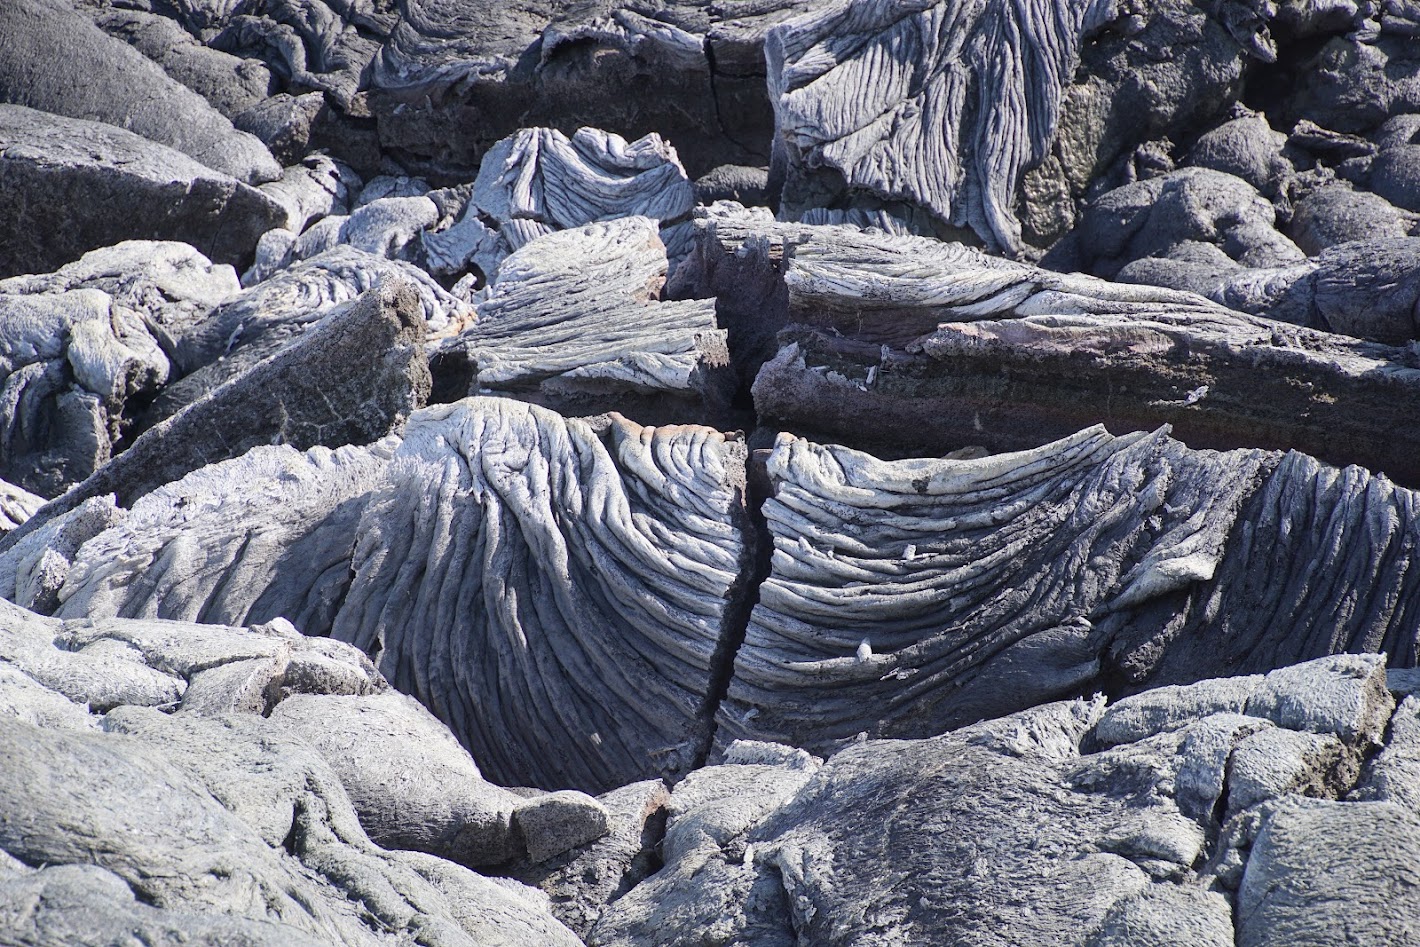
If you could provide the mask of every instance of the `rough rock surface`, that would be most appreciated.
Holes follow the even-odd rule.
[[[7,482],[0,481],[0,530],[7,532],[17,527],[29,519],[44,503],[44,499]]]
[[[462,738],[489,778],[506,783],[602,792],[641,778],[687,771],[705,751],[714,678],[740,587],[745,541],[741,533],[745,454],[743,445],[710,429],[693,426],[644,428],[614,416],[602,432],[536,407],[502,399],[474,399],[425,410],[412,424],[361,520],[351,586],[335,620],[333,636],[374,654],[390,682],[425,701]],[[404,565],[415,550],[425,567],[415,572]]]
[[[109,125],[40,112],[17,105],[0,105],[0,216],[9,222],[0,238],[0,276],[47,272],[72,262],[90,250],[132,239],[176,240],[189,243],[214,262],[244,266],[261,234],[279,224],[284,216],[278,204],[259,191],[173,150]],[[55,205],[64,207],[65,226],[54,226]]]
[[[631,217],[539,237],[506,259],[480,308],[477,323],[440,348],[445,359],[467,362],[468,392],[506,393],[577,416],[615,410],[645,423],[704,417],[713,421],[725,414],[734,387],[724,331],[717,328],[713,303],[701,300],[662,302],[658,297],[669,264],[654,219]]]
[[[426,273],[401,261],[389,260],[352,246],[336,246],[302,263],[298,263],[237,295],[177,336],[173,342],[173,362],[181,378],[163,389],[139,420],[144,427],[154,425],[170,417],[261,362],[302,339],[313,326],[330,317],[339,306],[349,304],[372,290],[398,285],[410,292],[429,335],[450,332],[472,317],[471,308],[450,295]]]
[[[25,532],[93,497],[113,492],[124,505],[206,464],[236,456],[260,444],[285,443],[298,448],[372,443],[400,426],[411,412],[424,405],[432,383],[422,349],[426,327],[415,292],[409,286],[390,283],[370,291],[355,302],[328,314],[320,325],[289,348],[269,358],[143,434],[123,453],[47,506],[25,526]],[[7,535],[5,548],[12,548],[21,531]]]
[[[49,497],[86,478],[110,458],[113,444],[123,435],[129,400],[150,397],[169,377],[171,364],[139,314],[99,289],[86,289],[18,296],[0,292],[0,372],[3,376],[0,430],[3,434],[0,473],[24,487]]]
[[[703,770],[691,778],[719,789],[700,797],[689,779],[672,795],[665,868],[612,906],[590,935],[591,944],[841,944],[898,940],[995,944],[1234,944],[1232,912],[1238,910],[1241,943],[1272,943],[1277,928],[1307,933],[1309,943],[1336,942],[1345,930],[1364,929],[1393,937],[1410,922],[1407,914],[1388,922],[1384,879],[1413,872],[1412,817],[1391,803],[1341,802],[1360,776],[1359,761],[1381,744],[1393,704],[1375,656],[1348,656],[1300,665],[1251,681],[1216,680],[1107,704],[1103,698],[1055,703],[925,740],[870,741],[845,748],[818,771],[739,763]],[[1271,788],[1239,809],[1226,785],[1253,744],[1269,735],[1334,747],[1335,754],[1293,759],[1284,754],[1253,753],[1251,766]],[[1366,844],[1382,845],[1376,865],[1349,872]],[[1355,915],[1333,906],[1353,896],[1377,907]],[[1137,721],[1125,731],[1112,723],[1120,716]],[[1334,850],[1324,839],[1348,839]],[[1216,691],[1240,695],[1219,701]]]
[[[717,3],[633,2],[582,6],[542,0],[511,7],[497,1],[410,0],[371,68],[371,104],[384,150],[412,164],[443,172],[475,168],[485,152],[518,128],[549,125],[569,134],[585,124],[632,138],[656,131],[696,161],[687,168],[697,176],[722,163],[764,163],[773,119],[765,91],[764,36],[768,27],[814,5],[804,0]]]
[[[1269,668],[1342,650],[1385,650],[1407,666],[1418,648],[1415,603],[1404,552],[1420,533],[1415,494],[1352,467],[1340,472],[1298,454],[1192,452],[1161,433],[1113,437],[1097,428],[1033,451],[968,460],[879,461],[863,453],[782,436],[766,463],[770,496],[763,507],[775,551],[719,716],[718,741],[750,736],[825,751],[863,731],[875,736],[921,736],[1123,680],[1134,688]],[[1303,580],[1270,587],[1264,577],[1278,568],[1290,575],[1347,574],[1350,593],[1338,601]]]
[[[217,172],[252,185],[279,178],[281,168],[260,141],[236,129],[202,97],[168,76],[159,65],[118,39],[111,38],[64,0],[11,0],[0,11],[0,102],[117,126],[181,152]]]
[[[0,280],[0,294],[15,295],[59,294],[78,289],[95,289],[108,294],[117,304],[141,315],[146,332],[151,333],[170,360],[177,357],[177,340],[181,334],[203,321],[214,308],[241,291],[232,266],[213,263],[189,244],[170,241],[133,240],[94,250],[51,273],[24,275]]]
[[[123,616],[245,622],[290,615],[309,633],[330,633],[375,655],[392,683],[424,701],[469,747],[482,770],[504,784],[605,791],[642,777],[685,772],[705,753],[723,649],[746,595],[745,451],[742,443],[702,426],[644,428],[614,416],[601,430],[511,400],[479,398],[414,414],[401,443],[332,452],[263,448],[229,464],[215,465],[141,498],[123,521],[66,555],[55,605],[62,616]],[[404,567],[416,549],[424,569]],[[34,561],[43,551],[27,550],[22,562]]]
[[[1407,944],[1420,937],[1420,578],[1420,434],[1420,4],[1404,0],[0,0],[0,941],[28,944],[679,945],[686,947],[930,944],[1073,947]]]
[[[538,235],[618,218],[641,216],[659,221],[675,262],[684,254],[688,229],[682,226],[693,207],[693,191],[675,151],[655,134],[630,143],[618,135],[583,127],[569,137],[552,128],[525,129],[493,146],[483,158],[469,201],[458,220],[449,229],[424,237],[424,247],[433,265],[454,275],[472,266],[491,281],[502,259]]]
[[[312,746],[288,735],[261,714],[303,694],[372,694],[386,685],[361,654],[337,643],[303,638],[287,622],[250,630],[163,622],[59,623],[4,605],[0,671],[0,748],[7,783],[0,795],[0,849],[9,868],[0,871],[0,899],[10,930],[27,943],[101,944],[118,932],[149,931],[155,942],[380,944],[402,935],[433,944],[516,943],[577,944],[577,938],[555,921],[532,890],[495,883],[447,861],[409,851],[380,849],[365,835],[341,777]],[[231,686],[251,664],[262,666],[264,704],[213,701],[219,691],[242,699],[244,688]]]
[[[819,437],[841,439],[901,456],[981,445],[993,450],[1033,447],[1098,420],[1119,433],[1171,424],[1177,436],[1194,447],[1298,449],[1336,464],[1359,463],[1406,483],[1420,483],[1419,449],[1408,441],[1401,416],[1420,394],[1420,377],[1411,350],[1378,345],[1242,314],[1192,294],[1058,273],[995,258],[958,244],[827,227],[809,229],[782,268],[788,307],[779,353],[759,372],[753,389],[761,419]]]
[[[5,328],[0,331],[4,400],[0,413],[5,433],[0,466],[10,477],[50,497],[88,476],[133,435],[137,416],[173,373],[171,362],[176,353],[175,336],[206,317],[212,309],[239,289],[231,266],[215,266],[189,245],[170,242],[129,241],[92,252],[53,273],[0,279],[0,306],[4,311]]]

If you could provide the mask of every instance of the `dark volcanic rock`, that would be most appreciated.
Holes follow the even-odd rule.
[[[1257,670],[1344,650],[1386,650],[1399,666],[1409,666],[1417,652],[1416,604],[1420,595],[1405,566],[1406,550],[1420,535],[1416,495],[1354,467],[1336,471],[1297,454],[1191,452],[1162,434],[1113,437],[1096,429],[1034,451],[969,460],[880,461],[859,452],[783,437],[767,460],[771,497],[763,507],[776,550],[720,713],[719,742],[745,737],[789,742],[822,753],[862,731],[875,736],[921,736],[1122,680],[1135,688]],[[1327,578],[1310,584],[1304,576],[1343,576],[1353,598],[1331,599]],[[1371,531],[1373,518],[1393,524],[1384,536]],[[1266,578],[1281,574],[1297,578],[1281,584]]]
[[[755,383],[756,405],[763,419],[822,439],[836,439],[899,456],[938,453],[974,444],[997,450],[1033,447],[1098,421],[1121,433],[1171,424],[1177,436],[1194,447],[1226,448],[1248,446],[1302,450],[1336,464],[1361,463],[1405,483],[1420,483],[1420,450],[1406,439],[1408,406],[1420,397],[1420,374],[1409,351],[1244,315],[1188,293],[1062,274],[989,257],[963,246],[835,228],[808,229],[784,268],[789,313],[780,353],[761,370]],[[1388,279],[1379,278],[1366,291],[1381,292]],[[1355,300],[1364,294],[1348,288],[1341,297]]]
[[[161,67],[118,38],[112,38],[62,0],[8,0],[0,11],[0,101],[73,118],[105,122],[178,150],[215,171],[253,185],[279,178],[281,168],[260,141],[233,128],[231,122],[200,96],[166,74]]]
[[[169,76],[200,95],[215,109],[234,123],[247,110],[256,107],[274,91],[273,75],[260,60],[246,59],[206,46],[174,20],[166,16],[126,9],[103,8],[95,17],[95,22],[107,33],[126,42],[145,56],[160,65]]]
[[[81,288],[54,293],[0,294],[0,377],[4,396],[0,411],[0,474],[35,492],[51,497],[88,476],[109,459],[113,444],[123,435],[123,417],[130,400],[148,398],[170,375],[170,362],[138,314],[99,289]]]
[[[344,645],[301,638],[290,626],[243,629],[161,622],[58,623],[6,605],[0,646],[0,757],[5,781],[0,801],[0,910],[32,938],[24,943],[108,945],[116,923],[125,939],[146,931],[156,943],[329,943],[373,946],[403,935],[434,945],[579,943],[527,889],[490,881],[447,861],[417,852],[383,850],[365,835],[344,782],[318,751],[261,714],[304,693],[368,693],[386,686],[361,655]],[[258,666],[257,704],[213,702],[219,690],[246,677]]]
[[[1297,245],[1311,257],[1331,247],[1347,242],[1395,239],[1410,235],[1410,224],[1403,212],[1382,198],[1366,191],[1356,190],[1343,184],[1334,184],[1311,192],[1297,203],[1288,232]]]
[[[453,297],[424,272],[406,262],[389,260],[349,245],[338,246],[282,271],[213,309],[204,320],[194,323],[173,340],[173,362],[180,379],[165,387],[139,420],[145,428],[169,418],[269,357],[296,343],[339,306],[349,304],[365,293],[390,285],[403,285],[412,295],[421,318],[430,334],[447,332],[473,316],[470,308]]]
[[[970,236],[995,249],[1021,254],[1027,244],[1046,247],[1070,225],[1071,204],[1102,171],[1146,141],[1177,134],[1217,112],[1235,94],[1246,57],[1270,55],[1266,25],[1176,0],[1148,3],[1147,18],[1101,2],[972,5],[955,0],[907,5],[868,1],[831,7],[771,29],[767,43],[771,99],[776,115],[775,174],[783,180],[782,212],[793,220],[816,208],[853,207],[895,215],[916,232],[956,238]]]
[[[677,148],[691,173],[698,176],[724,163],[761,164],[767,159],[772,118],[765,92],[763,34],[769,26],[813,5],[807,0],[707,4],[650,0],[579,6],[544,0],[512,6],[495,0],[404,0],[400,20],[372,65],[370,101],[384,149],[407,163],[436,173],[469,175],[491,145],[523,126],[550,126],[570,134],[583,125],[606,129],[632,139],[656,131]]]
[[[1248,943],[1269,943],[1279,927],[1312,944],[1341,942],[1350,930],[1375,932],[1379,943],[1408,929],[1409,916],[1390,920],[1387,880],[1414,877],[1414,817],[1391,803],[1341,802],[1360,777],[1360,760],[1382,742],[1393,705],[1377,655],[1330,658],[1255,678],[1213,680],[1107,704],[1103,697],[1047,705],[926,740],[872,740],[843,749],[817,772],[742,763],[702,770],[694,778],[719,787],[698,799],[676,787],[665,845],[667,867],[610,907],[588,940],[601,947],[636,945],[934,943],[1100,947],[1182,945],[1233,946],[1233,903]]]
[[[130,239],[176,240],[191,244],[214,262],[244,266],[262,233],[280,224],[286,215],[278,204],[263,193],[209,168],[174,150],[109,125],[48,114],[13,105],[0,105],[0,216],[8,222],[0,236],[0,276],[51,271],[80,257],[84,252]],[[63,226],[55,223],[62,207]]]
[[[696,426],[641,427],[614,416],[600,436],[587,424],[511,400],[487,398],[425,410],[410,427],[360,521],[350,590],[335,620],[333,636],[374,653],[392,683],[432,706],[471,749],[484,772],[499,782],[602,792],[640,778],[686,772],[704,751],[713,682],[731,624],[747,554],[742,533],[745,448],[730,437]],[[404,567],[411,555],[426,563],[418,572]]]
[[[1213,268],[1225,274],[1240,267],[1272,267],[1301,261],[1305,254],[1275,229],[1276,215],[1273,206],[1248,181],[1222,171],[1199,167],[1187,168],[1110,191],[1092,202],[1082,215],[1079,226],[1046,256],[1042,264],[1054,269],[1085,272],[1113,280],[1128,264],[1148,258],[1176,258],[1186,263],[1199,261],[1200,248]],[[1170,281],[1171,288],[1190,288]]]
[[[375,655],[393,683],[434,709],[472,751],[482,771],[503,784],[606,791],[638,778],[686,772],[707,750],[711,696],[746,589],[745,449],[736,439],[699,426],[641,427],[614,415],[601,429],[508,399],[479,398],[416,413],[401,443],[300,455],[287,448],[260,448],[235,461],[200,470],[137,501],[126,520],[84,544],[63,574],[57,611],[66,617],[122,615],[246,622],[290,614],[309,633],[330,633]],[[44,553],[28,549],[17,571]]]

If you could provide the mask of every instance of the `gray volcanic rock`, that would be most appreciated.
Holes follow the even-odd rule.
[[[1210,255],[1221,274],[1236,269],[1229,261],[1245,267],[1279,266],[1304,260],[1304,253],[1275,229],[1275,208],[1245,180],[1217,169],[1187,168],[1125,186],[1102,195],[1085,210],[1077,230],[1056,246],[1042,262],[1053,269],[1076,270],[1107,278],[1129,278],[1121,273],[1128,264],[1148,258],[1177,258],[1187,263],[1197,259],[1197,244],[1210,245],[1220,251]],[[1195,288],[1168,281],[1172,288]]]
[[[234,117],[234,125],[241,130],[253,134],[270,148],[274,156],[286,166],[311,156],[312,141],[321,125],[322,117],[328,114],[324,95],[318,91],[294,96],[282,93],[261,100]]]
[[[139,314],[98,289],[84,288],[54,293],[13,295],[0,291],[0,441],[0,473],[29,490],[51,497],[87,477],[110,458],[112,445],[123,435],[129,400],[148,398],[168,379],[171,365]],[[5,288],[28,289],[11,284]]]
[[[1233,175],[1245,181],[1259,192],[1269,196],[1278,196],[1295,173],[1292,163],[1282,155],[1288,136],[1272,130],[1265,117],[1258,115],[1243,115],[1225,123],[1201,136],[1191,149],[1188,158],[1189,164]]]
[[[117,305],[141,315],[144,326],[171,360],[176,354],[178,337],[202,321],[216,307],[241,291],[235,272],[228,264],[214,264],[191,245],[175,242],[131,240],[85,253],[80,259],[51,273],[18,276],[0,280],[0,295],[53,295],[79,289],[96,289],[108,294]]]
[[[27,520],[44,504],[44,499],[7,482],[0,481],[0,531],[7,532],[17,527]]]
[[[1378,20],[1347,35],[1332,37],[1298,75],[1298,85],[1287,104],[1289,113],[1341,133],[1367,133],[1377,128],[1393,115],[1420,112],[1420,57],[1414,46],[1413,8],[1404,2],[1383,4]]]
[[[0,881],[0,910],[18,919],[7,933],[17,943],[39,947],[105,947],[131,937],[154,947],[222,947],[237,943],[254,947],[316,947],[324,941],[288,926],[270,921],[234,917],[221,913],[156,907],[138,900],[132,888],[119,875],[94,865],[78,864],[39,868]]]
[[[1248,446],[1302,450],[1336,464],[1361,463],[1405,483],[1420,483],[1420,448],[1405,441],[1409,406],[1420,394],[1420,376],[1408,351],[1248,316],[1187,293],[1058,273],[990,257],[960,245],[832,228],[807,229],[784,268],[790,330],[781,337],[781,352],[760,371],[753,390],[762,421],[822,439],[838,439],[898,456],[937,453],[975,444],[995,450],[1033,447],[1099,421],[1118,431],[1151,430],[1166,422],[1190,446],[1217,448]],[[1304,384],[1271,384],[1270,377],[1305,379]],[[1367,290],[1380,293],[1387,280],[1381,276]],[[1341,299],[1361,296],[1348,287]]]
[[[882,461],[846,448],[824,447],[783,436],[767,461],[770,496],[763,507],[775,552],[718,716],[720,744],[741,737],[782,741],[824,753],[856,735],[919,737],[1123,679],[1132,689],[1267,668],[1349,649],[1386,649],[1400,666],[1409,666],[1418,644],[1404,550],[1420,532],[1415,495],[1353,467],[1339,472],[1296,454],[1190,452],[1161,433],[1114,438],[1097,428],[1034,451],[969,460]],[[1267,577],[1343,574],[1357,600],[1332,601],[1301,579],[1269,587]],[[1393,523],[1394,534],[1380,541],[1366,524],[1377,515]]]
[[[672,945],[703,944],[762,944],[786,947],[795,943],[782,887],[756,870],[746,836],[749,830],[792,798],[811,779],[817,761],[751,758],[703,768],[678,784],[669,801],[667,832],[662,848],[667,866],[611,905],[587,938],[589,944],[603,945],[659,942]]]
[[[784,184],[781,212],[791,220],[820,207],[886,210],[918,232],[960,238],[970,235],[995,249],[1017,254],[1028,244],[1047,246],[1069,226],[1075,201],[1095,177],[1147,140],[1177,133],[1217,112],[1236,93],[1245,58],[1272,55],[1265,20],[1181,2],[1151,2],[1146,17],[1109,3],[982,5],[947,0],[905,6],[868,0],[827,8],[771,29],[766,45],[772,103],[776,109],[775,164]]]
[[[1370,241],[1402,238],[1410,234],[1412,224],[1402,211],[1375,194],[1340,184],[1335,184],[1312,191],[1297,202],[1287,233],[1308,256],[1314,256],[1329,248],[1352,241]]]
[[[263,269],[275,270],[275,264],[268,260],[267,242],[276,234],[285,234],[290,242],[310,224],[329,215],[342,215],[348,212],[350,202],[361,186],[361,179],[349,167],[317,152],[286,169],[281,180],[262,185],[261,190],[287,209],[287,216],[280,230],[266,232],[258,243],[253,271],[262,272],[263,280],[268,274]],[[260,281],[248,278],[245,285]],[[283,254],[289,243],[281,249]]]
[[[1238,896],[1237,944],[1249,947],[1335,944],[1342,938],[1365,943],[1405,943],[1420,936],[1413,911],[1420,896],[1415,874],[1420,852],[1420,821],[1413,812],[1387,802],[1346,803],[1296,799],[1278,807],[1262,827],[1253,846]]]
[[[1387,803],[1341,802],[1360,775],[1356,763],[1382,741],[1392,706],[1379,656],[1346,656],[1296,667],[1241,685],[1250,695],[1235,712],[1211,708],[1206,693],[1233,688],[1227,680],[1206,681],[1155,699],[1161,714],[1117,742],[1100,744],[1096,736],[1112,715],[1128,714],[1133,697],[1111,706],[1101,697],[1046,705],[926,740],[870,740],[839,751],[821,770],[769,779],[769,767],[720,767],[701,771],[705,779],[740,768],[765,770],[766,782],[755,792],[740,778],[729,793],[693,801],[672,818],[666,844],[667,867],[611,906],[588,939],[593,945],[836,944],[887,942],[1071,945],[1233,945],[1232,910],[1237,904],[1243,931],[1257,937],[1273,919],[1324,943],[1339,942],[1353,925],[1386,925],[1382,878],[1408,877],[1416,861],[1404,842],[1387,843],[1398,808]],[[1220,790],[1254,740],[1272,733],[1285,741],[1319,739],[1337,747],[1337,759],[1303,762],[1253,754],[1255,771],[1277,788],[1238,813],[1216,805]],[[1346,868],[1368,844],[1382,847],[1382,864],[1353,874]],[[1294,813],[1326,812],[1327,831],[1308,835]],[[1327,709],[1299,719],[1283,708],[1305,707],[1317,693],[1333,699]],[[707,831],[672,846],[677,827],[699,822]],[[1352,840],[1331,850],[1322,838]],[[1322,800],[1298,798],[1305,786]]]
[[[433,708],[470,749],[484,773],[499,783],[603,791],[648,776],[685,772],[705,750],[712,686],[738,599],[747,552],[742,535],[745,448],[708,427],[643,428],[613,415],[604,432],[533,406],[488,397],[428,409],[415,418],[362,518],[352,568],[354,578],[335,622],[333,636],[374,654],[391,682]],[[425,564],[419,571],[405,567],[412,554]]]
[[[1020,174],[1045,158],[1059,120],[1064,82],[1078,64],[1081,39],[1104,26],[1115,13],[1110,3],[977,6],[950,1],[907,6],[870,2],[831,7],[771,29],[766,45],[771,99],[776,116],[775,163],[784,180],[783,212],[793,220],[805,210],[856,196],[923,207],[944,228],[970,229],[990,246],[1014,252],[1021,247],[1021,232],[1013,207]],[[997,101],[997,92],[1005,85],[1020,86],[1022,94]]]
[[[412,286],[390,283],[369,291],[354,303],[333,312],[295,344],[264,361],[140,436],[130,448],[46,508],[27,524],[26,531],[92,497],[113,492],[124,505],[204,465],[239,455],[260,444],[286,443],[301,449],[317,445],[368,444],[399,428],[410,413],[425,404],[431,384],[423,349],[426,325]],[[8,550],[20,531],[6,536]]]
[[[403,15],[371,67],[371,103],[384,149],[409,164],[444,173],[467,173],[498,140],[527,125],[552,126],[570,135],[582,125],[606,129],[632,139],[655,131],[673,144],[696,177],[724,163],[763,165],[773,120],[765,92],[764,33],[769,27],[817,4],[806,0],[710,3],[641,1],[584,6],[545,0],[513,7],[491,0],[410,0],[400,6]]]
[[[65,617],[161,618],[229,624],[250,624],[286,616],[307,635],[327,635],[348,584],[357,526],[367,495],[380,476],[394,446],[382,442],[371,448],[313,448],[304,454],[289,446],[257,446],[235,460],[209,464],[136,500],[119,522],[106,521],[100,529],[79,533],[77,546],[50,539],[40,551],[26,549],[30,536],[0,557],[0,580],[10,560],[23,575],[35,570],[34,559],[47,555],[54,600],[22,597],[13,599],[23,605]],[[200,549],[201,566],[180,551]]]
[[[96,24],[108,34],[122,40],[159,65],[169,76],[199,95],[230,121],[234,122],[247,110],[257,106],[275,91],[272,73],[261,61],[241,58],[205,45],[170,17],[135,10],[102,7],[92,11]]]
[[[517,943],[577,943],[575,938],[527,899],[452,864],[423,856],[382,851],[365,837],[339,781],[315,754],[296,742],[279,740],[258,716],[214,721],[183,715],[171,717],[127,707],[107,718],[109,733],[77,734],[41,730],[19,722],[0,727],[0,749],[7,776],[0,846],[25,863],[51,865],[94,863],[123,879],[144,902],[168,909],[294,927],[297,935],[326,943],[375,944],[385,941],[376,931],[415,933],[430,944],[475,944],[497,935]]]
[[[482,771],[502,784],[606,790],[640,777],[685,772],[707,749],[714,682],[727,662],[726,642],[746,595],[745,448],[737,440],[699,426],[644,428],[613,415],[600,430],[512,400],[480,398],[415,413],[402,441],[333,452],[262,448],[159,489],[135,503],[127,518],[56,563],[58,613],[67,618],[117,615],[246,622],[290,614],[310,633],[331,633],[376,656],[392,682],[433,709],[473,753]],[[405,569],[414,549],[427,568]],[[24,562],[44,553],[27,549]]]
[[[4,633],[0,635],[0,748],[6,776],[22,782],[0,791],[0,903],[9,911],[30,893],[54,889],[54,901],[21,912],[39,932],[68,931],[69,943],[107,943],[102,911],[155,931],[156,942],[242,937],[240,942],[382,944],[403,933],[431,944],[574,944],[580,942],[549,915],[546,900],[529,888],[491,881],[438,858],[409,851],[384,851],[369,840],[356,817],[388,832],[397,807],[399,828],[389,843],[439,838],[479,795],[504,802],[503,835],[508,836],[507,810],[541,805],[488,786],[448,732],[408,698],[382,692],[388,686],[362,654],[341,643],[303,637],[284,620],[245,629],[158,621],[59,622],[2,604]],[[260,666],[256,703],[214,701],[222,687],[249,673]],[[354,734],[372,753],[360,767],[339,747]],[[441,767],[438,781],[408,768],[420,762]],[[375,727],[354,726],[364,710]]]
[[[306,261],[293,265],[229,300],[175,339],[173,362],[183,377],[164,388],[139,421],[144,428],[164,421],[260,363],[295,344],[336,311],[369,292],[396,284],[408,288],[429,334],[444,334],[455,330],[474,316],[472,308],[456,299],[420,269],[402,261],[388,260],[352,246],[337,246]]]
[[[505,870],[508,875],[548,893],[553,914],[583,939],[609,905],[631,890],[660,866],[656,851],[665,827],[668,791],[662,780],[646,780],[612,790],[597,798],[608,814],[608,833],[589,844],[533,864],[523,857]]]
[[[387,687],[363,654],[331,640],[303,638],[288,622],[278,621],[249,629],[159,621],[99,620],[60,621],[41,617],[5,602],[0,602],[5,625],[0,650],[6,667],[96,713],[123,706],[150,706],[216,715],[236,711],[261,714],[292,693],[372,693]],[[268,667],[257,707],[196,708],[186,700],[190,690],[213,692],[208,675],[257,662]],[[14,675],[7,675],[6,694],[14,694]]]
[[[280,177],[281,168],[259,139],[238,131],[202,97],[168,76],[157,64],[121,40],[109,36],[62,0],[11,0],[0,11],[0,101],[73,118],[105,122],[180,151],[217,172],[254,185]]]
[[[342,112],[363,111],[355,106],[364,75],[385,36],[389,34],[395,18],[394,4],[384,0],[286,0],[282,3],[251,5],[220,0],[182,0],[167,7],[189,32],[202,37],[212,47],[239,56],[261,60],[280,81],[281,91],[297,94],[320,91]]]
[[[338,247],[346,246],[382,259],[411,261],[421,259],[425,232],[439,221],[438,208],[430,198],[421,195],[409,197],[391,197],[372,201],[347,214],[325,216],[298,236],[287,230],[272,231],[265,235],[258,247],[256,264],[243,277],[243,283],[249,286],[261,283],[296,262],[314,258]],[[410,273],[429,285],[430,290],[443,295],[424,270],[415,268]]]
[[[1276,314],[1293,321],[1355,336],[1374,339],[1398,346],[1420,337],[1420,237],[1346,242],[1324,249],[1305,270],[1295,269],[1283,275],[1289,285],[1262,314]]]
[[[695,211],[695,235],[691,253],[672,275],[665,290],[669,299],[714,298],[717,322],[725,328],[733,365],[742,384],[751,384],[761,365],[778,353],[778,333],[788,320],[788,300],[784,274],[795,244],[811,239],[816,231],[807,225],[777,222],[766,208],[747,208],[729,200]]]
[[[0,276],[52,271],[91,250],[134,238],[188,242],[213,262],[240,265],[250,256],[260,235],[285,218],[278,204],[258,190],[208,168],[174,150],[109,125],[43,113],[16,105],[0,105],[0,215],[10,223],[0,235]],[[55,206],[64,207],[65,226],[54,226]]]
[[[413,699],[395,692],[372,696],[300,695],[282,701],[271,713],[272,726],[298,737],[315,748],[338,774],[372,840],[386,847],[428,852],[471,867],[508,861],[518,850],[513,831],[513,812],[524,801],[518,796],[483,781],[477,765],[449,731]]]
[[[568,415],[588,415],[614,410],[645,423],[724,416],[733,390],[725,332],[717,328],[714,303],[702,300],[663,302],[657,298],[669,267],[654,219],[631,217],[539,237],[506,259],[479,310],[478,322],[440,348],[446,356],[456,355],[469,364],[469,392],[500,393],[552,407]]]
[[[58,594],[81,547],[91,539],[125,519],[127,511],[118,508],[111,495],[90,498],[67,512],[52,518],[39,527],[29,531],[0,556],[0,597],[36,612],[51,614],[59,606]]]
[[[485,154],[469,201],[458,221],[444,232],[425,236],[425,251],[440,269],[456,276],[472,264],[491,282],[502,259],[538,235],[622,217],[644,216],[662,223],[664,241],[677,244],[671,257],[676,261],[685,253],[686,228],[676,226],[688,216],[694,201],[693,191],[674,148],[652,133],[632,143],[614,134],[583,127],[569,138],[553,128],[527,128],[497,143]]]

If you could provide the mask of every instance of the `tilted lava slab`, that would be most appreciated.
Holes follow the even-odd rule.
[[[1033,447],[1098,422],[1119,433],[1171,424],[1177,436],[1193,447],[1222,449],[1251,446],[1302,451],[1338,465],[1358,463],[1407,483],[1420,483],[1420,447],[1407,420],[1420,404],[1420,366],[1412,351],[1238,313],[1191,293],[1064,274],[992,257],[958,244],[830,227],[798,227],[797,244],[782,251],[788,310],[778,354],[761,368],[753,388],[760,416],[794,431],[903,456],[937,453],[975,444],[998,451]]]

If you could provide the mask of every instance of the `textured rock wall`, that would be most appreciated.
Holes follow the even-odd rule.
[[[1411,2],[884,0],[536,0],[14,0],[0,9],[0,653],[0,938],[26,944],[204,943],[753,945],[938,943],[1076,945],[1400,944],[1415,941],[1417,680],[1420,409],[1420,13]]]

